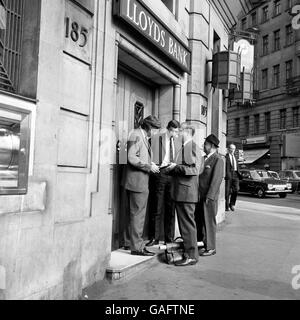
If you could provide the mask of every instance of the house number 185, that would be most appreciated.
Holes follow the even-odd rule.
[[[72,22],[68,16],[66,19],[66,32],[65,37],[67,38],[71,38],[73,42],[78,43],[79,43],[79,46],[83,48],[84,47],[87,45],[88,39],[88,29],[82,26],[80,26],[76,21]]]

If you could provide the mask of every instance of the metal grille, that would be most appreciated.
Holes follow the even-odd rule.
[[[26,0],[0,0],[0,5],[5,9],[6,15],[6,29],[0,31],[0,89],[8,91],[15,92],[18,87],[20,67],[20,62],[21,52],[23,23],[24,1]]]

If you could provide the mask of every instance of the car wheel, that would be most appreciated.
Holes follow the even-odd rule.
[[[264,189],[260,188],[257,190],[257,195],[259,199],[260,197],[260,199],[265,197],[265,193]]]
[[[287,194],[279,194],[279,197],[282,198],[286,198],[287,196]]]

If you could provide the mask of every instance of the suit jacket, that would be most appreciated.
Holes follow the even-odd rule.
[[[178,166],[170,173],[173,177],[172,182],[172,199],[177,202],[193,203],[197,203],[199,200],[199,174],[201,169],[202,161],[201,152],[198,146],[192,141],[191,141],[185,145],[181,144],[178,151],[176,153],[175,162]]]
[[[200,197],[201,197],[215,201],[218,200],[219,195],[220,191],[220,187],[224,177],[224,161],[218,153],[215,153],[207,159],[204,163],[204,169],[202,173],[199,178],[199,187]]]
[[[231,163],[231,161],[229,155],[230,154],[226,154],[226,171],[225,180],[231,180],[233,178],[234,172],[234,168]],[[240,179],[241,179],[241,175],[239,171],[238,160],[236,156],[234,154],[235,160],[236,158],[237,169],[237,173]]]
[[[149,175],[151,171],[151,161],[152,155],[150,146],[148,140],[145,138],[146,134],[144,135],[142,129],[136,129],[131,133],[128,143],[128,163],[125,170],[124,179],[124,185],[125,189],[131,191],[141,193],[149,190]]]

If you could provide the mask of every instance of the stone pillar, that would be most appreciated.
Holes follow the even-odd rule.
[[[174,87],[174,91],[173,108],[173,119],[176,120],[180,122],[180,110],[181,92],[181,85],[177,84]]]

